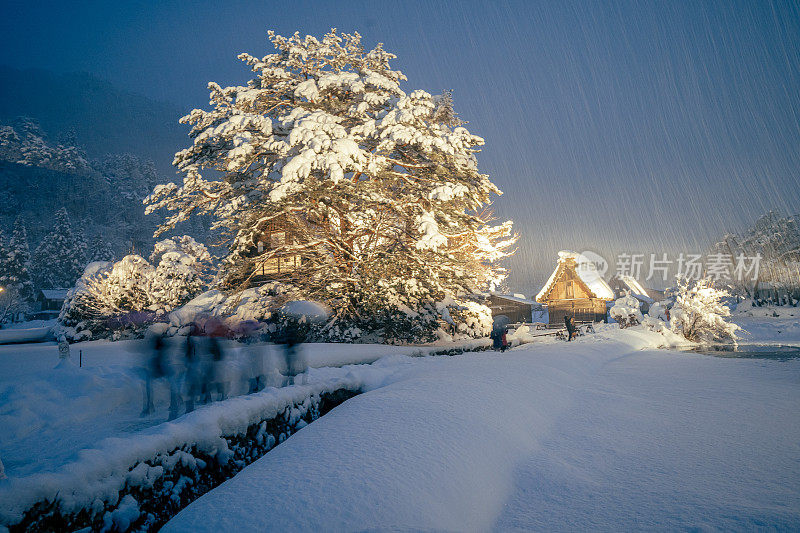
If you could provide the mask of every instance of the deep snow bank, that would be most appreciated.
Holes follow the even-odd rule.
[[[573,342],[523,346],[503,355],[490,353],[421,360],[393,376],[387,385],[356,397],[298,433],[233,478],[187,507],[165,527],[165,531],[269,530],[287,531],[350,530],[508,530],[663,529],[785,527],[800,527],[800,428],[795,424],[800,364],[722,359],[668,351],[640,351],[662,341],[646,331],[609,331]]]
[[[278,441],[316,417],[313,412],[327,395],[373,387],[394,371],[396,365],[380,363],[370,366],[312,369],[307,377],[307,384],[276,389],[270,388],[261,392],[205,406],[174,421],[123,437],[106,438],[94,448],[80,451],[77,459],[56,471],[0,480],[0,525],[11,525],[19,523],[24,514],[41,503],[35,515],[74,516],[56,525],[80,527],[104,517],[110,527],[125,530],[121,525],[138,518],[138,502],[130,494],[153,488],[157,481],[179,467],[206,468],[209,457],[224,467],[233,455],[228,442],[253,430],[254,426],[282,416],[288,429],[276,437]],[[175,491],[179,497],[182,489],[174,480],[169,486],[159,485],[158,490]],[[202,461],[196,460],[197,454],[206,458]]]
[[[0,344],[32,343],[33,342],[44,342],[50,340],[54,340],[51,327],[38,327],[23,329],[16,328],[8,329],[0,329]]]

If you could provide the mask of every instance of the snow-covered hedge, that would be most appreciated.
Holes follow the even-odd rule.
[[[359,393],[371,375],[368,370],[357,375],[342,371],[342,376],[312,384],[273,389],[206,406],[177,420],[123,439],[115,438],[102,441],[97,448],[80,452],[78,460],[56,472],[0,481],[0,525],[15,531],[75,530],[87,527],[100,531],[154,530],[195,499],[232,476],[292,434],[345,400]]]

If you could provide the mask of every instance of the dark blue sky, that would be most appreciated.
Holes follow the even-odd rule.
[[[249,79],[249,71],[234,57],[243,50],[259,56],[270,52],[265,30],[320,35],[331,27],[362,33],[366,47],[380,41],[399,57],[393,64],[409,77],[406,89],[453,90],[458,110],[472,131],[487,139],[479,164],[507,194],[494,204],[498,215],[513,218],[523,236],[518,257],[512,261],[512,288],[535,293],[559,249],[660,252],[700,251],[724,230],[739,230],[768,208],[800,213],[800,4],[796,2],[645,2],[239,2],[80,3],[8,2],[0,26],[0,62],[11,66],[91,72],[129,90],[188,108],[207,106],[207,81],[238,85]]]

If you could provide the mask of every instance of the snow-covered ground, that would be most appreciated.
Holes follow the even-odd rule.
[[[777,307],[771,306],[753,307],[746,301],[739,305],[732,315],[732,320],[744,330],[739,333],[742,343],[765,344],[779,344],[800,346],[800,307],[783,306]]]
[[[187,508],[167,526],[171,531],[224,529],[325,530],[382,529],[427,530],[751,528],[765,526],[800,528],[800,360],[725,359],[684,352],[656,350],[665,338],[639,328],[621,331],[611,324],[570,344],[545,337],[502,354],[494,352],[470,353],[454,357],[415,357],[433,348],[368,345],[305,345],[311,386],[345,379],[369,389],[300,431],[244,471]],[[139,371],[147,347],[140,341],[96,341],[71,345],[75,366],[82,350],[84,368],[67,365],[54,369],[59,357],[54,343],[0,346],[0,456],[9,479],[0,481],[0,501],[18,501],[23,487],[29,498],[63,481],[103,470],[99,463],[118,456],[124,473],[128,454],[147,456],[147,443],[172,441],[181,436],[211,431],[215,424],[243,417],[240,411],[280,400],[278,391],[226,401],[167,425],[167,384],[156,387],[156,414],[140,419],[142,384]],[[266,371],[283,368],[280,352],[268,346],[247,347],[228,345],[228,376],[233,394],[244,393],[257,354]],[[752,317],[735,315],[753,343],[800,344],[797,321],[792,317]],[[353,364],[341,370],[323,367]]]
[[[93,341],[73,344],[71,348],[71,365],[54,368],[59,363],[56,343],[0,345],[0,457],[8,477],[18,477],[52,470],[74,459],[80,450],[92,447],[105,438],[124,435],[165,422],[168,417],[168,386],[163,380],[155,385],[156,413],[142,419],[143,387],[141,367],[145,361],[147,346],[144,341]],[[246,393],[255,367],[260,366],[271,385],[279,385],[275,370],[286,372],[281,350],[271,345],[244,345],[228,342],[226,366],[230,395]],[[310,367],[337,366],[372,362],[386,355],[417,355],[437,348],[430,347],[400,347],[383,345],[309,344],[302,349]],[[174,350],[179,353],[183,339],[176,338]],[[82,368],[77,367],[82,358]]]
[[[573,343],[526,344],[503,355],[490,352],[466,354],[451,358],[423,358],[401,367],[380,387],[352,399],[293,436],[233,478],[190,505],[168,524],[164,531],[273,530],[552,530],[797,529],[800,525],[800,360],[776,361],[716,358],[697,354],[654,349],[652,334],[608,329]]]

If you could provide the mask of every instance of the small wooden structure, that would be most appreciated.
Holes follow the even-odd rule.
[[[289,244],[295,244],[297,240],[283,220],[277,219],[268,223],[256,240],[254,248],[250,255],[255,258],[273,249],[279,248]],[[255,278],[270,279],[288,274],[297,269],[301,264],[301,256],[296,254],[281,253],[263,260],[256,259]]]
[[[532,312],[534,306],[539,306],[534,301],[528,300],[522,295],[509,295],[490,292],[486,300],[486,304],[491,310],[493,319],[499,316],[504,316],[508,318],[509,323],[528,323],[532,322]]]
[[[39,311],[49,311],[58,314],[62,307],[66,298],[69,289],[63,288],[54,288],[52,289],[42,289],[38,292],[37,299]]]
[[[69,290],[65,288],[53,288],[51,289],[42,289],[36,292],[36,301],[33,307],[34,313],[29,317],[37,320],[50,320],[58,317],[62,308]]]
[[[536,297],[537,302],[547,305],[550,326],[563,326],[565,316],[573,316],[576,323],[587,322],[600,322],[607,321],[606,308],[606,303],[614,299],[614,293],[607,283],[599,274],[590,261],[582,259],[582,255],[569,251],[561,251],[559,255],[558,265],[543,288]]]

